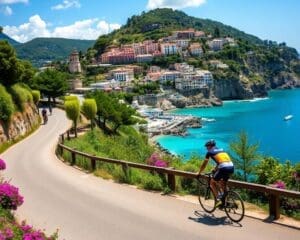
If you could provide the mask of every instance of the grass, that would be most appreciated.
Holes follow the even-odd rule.
[[[30,131],[29,131],[24,135],[18,137],[12,140],[5,142],[0,145],[0,153],[2,153],[10,147],[15,144],[19,142],[29,136],[36,131],[39,127],[41,123],[40,117],[38,123],[34,125]]]

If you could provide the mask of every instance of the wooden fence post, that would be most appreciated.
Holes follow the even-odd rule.
[[[67,133],[67,139],[70,140],[70,130],[68,130]]]
[[[123,164],[122,163],[122,168],[127,182],[129,179],[129,168],[127,163]]]
[[[62,158],[63,154],[63,150],[64,150],[62,146],[59,146],[60,150],[60,155]]]
[[[72,151],[71,154],[71,164],[72,166],[75,165],[76,161],[76,156],[75,152]],[[75,149],[74,148],[74,150],[75,150]]]
[[[89,158],[91,159],[91,166],[93,171],[97,170],[96,169],[96,161],[94,157]]]
[[[271,217],[275,220],[280,218],[280,200],[279,195],[271,194],[270,193],[269,200],[269,213],[270,217]]]
[[[61,134],[61,143],[64,144],[64,134]]]
[[[171,190],[171,191],[175,191],[176,186],[176,182],[175,175],[170,173],[167,174],[168,178],[168,185]]]

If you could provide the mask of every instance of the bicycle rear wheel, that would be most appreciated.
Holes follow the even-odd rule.
[[[203,179],[199,179],[199,192],[198,199],[201,206],[206,212],[211,213],[215,210],[216,200],[216,199],[211,189],[208,185],[207,180]]]
[[[243,219],[245,211],[243,201],[239,194],[233,191],[228,191],[225,198],[225,204],[224,206],[225,212],[229,219],[230,219],[234,222],[239,222]]]

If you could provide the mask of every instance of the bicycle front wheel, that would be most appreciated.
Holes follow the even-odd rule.
[[[215,210],[216,203],[216,199],[211,189],[207,184],[207,182],[202,182],[207,180],[200,179],[199,182],[199,192],[198,199],[201,206],[206,212],[211,213]]]
[[[243,201],[239,194],[233,191],[228,191],[226,196],[225,199],[225,204],[224,206],[225,212],[229,219],[230,219],[234,222],[239,222],[243,219],[245,211]]]

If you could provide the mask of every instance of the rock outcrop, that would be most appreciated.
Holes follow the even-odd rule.
[[[264,83],[260,84],[252,84],[252,85],[246,82],[243,82],[238,79],[234,79],[222,80],[215,79],[214,82],[214,87],[213,91],[214,91],[216,97],[223,100],[240,99],[251,99],[255,97],[263,97],[267,96],[267,88],[265,84]]]
[[[8,141],[14,140],[21,136],[23,136],[27,133],[31,131],[33,127],[39,124],[39,115],[37,111],[35,106],[31,105],[27,105],[24,112],[22,113],[18,112],[13,115],[10,123],[7,127],[4,123],[0,122],[0,144],[1,144]]]

